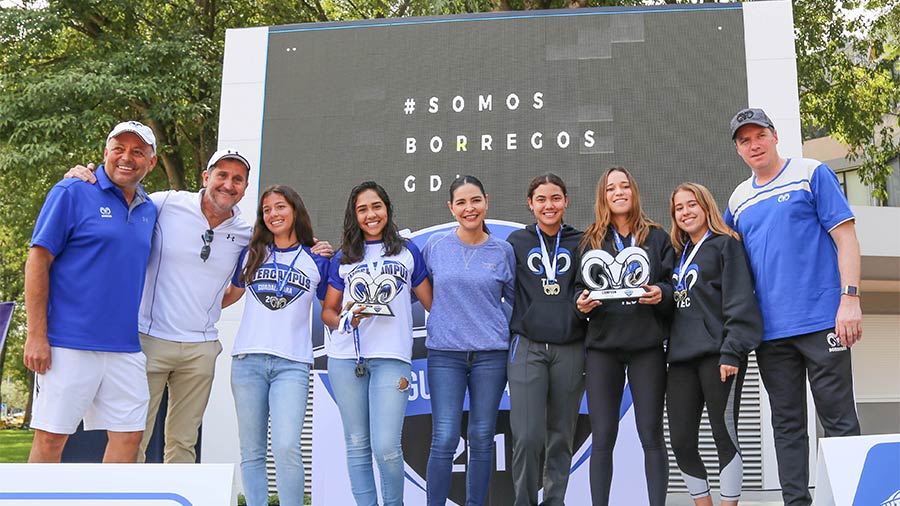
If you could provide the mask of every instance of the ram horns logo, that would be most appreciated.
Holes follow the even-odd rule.
[[[384,273],[373,278],[368,272],[356,272],[351,277],[349,284],[349,292],[351,297],[355,302],[353,307],[366,306],[364,312],[368,314],[388,316],[394,315],[388,304],[393,301],[399,291],[398,283],[394,275]]]
[[[539,276],[545,275],[545,269],[542,262],[542,253],[540,248],[532,248],[527,257],[527,265],[530,271]],[[571,266],[572,260],[571,253],[565,248],[560,248],[557,257],[557,274],[563,274],[567,272]]]
[[[646,252],[641,248],[632,246],[624,249],[614,257],[606,251],[598,249],[588,251],[583,255],[581,269],[582,278],[587,286],[593,290],[602,290],[632,288],[638,288],[649,281],[650,273],[650,263]]]

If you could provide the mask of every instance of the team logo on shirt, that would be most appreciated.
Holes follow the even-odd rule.
[[[305,273],[295,268],[291,269],[285,265],[279,263],[277,269],[274,264],[270,262],[261,266],[257,271],[252,282],[247,287],[262,305],[273,311],[285,308],[311,289],[311,280]]]
[[[581,269],[582,278],[587,286],[592,290],[636,290],[642,290],[640,286],[649,282],[650,274],[650,263],[646,251],[639,247],[626,247],[614,257],[608,252],[601,249],[589,250],[583,255]]]
[[[686,272],[679,283],[679,268],[676,266],[673,276],[673,284],[675,284],[674,299],[677,308],[688,308],[691,304],[691,299],[689,293],[691,289],[695,284],[699,278],[699,268],[695,263],[685,267]]]
[[[111,208],[106,206],[100,206],[99,209],[100,216],[103,218],[112,218],[112,215]]]
[[[385,260],[380,268],[380,272],[376,274],[369,272],[369,266],[364,264],[358,266],[350,274],[348,280],[348,292],[355,303],[354,307],[361,305],[367,307],[364,311],[368,314],[373,314],[387,316],[393,316],[393,311],[388,306],[402,290],[408,275],[408,268],[398,261]]]
[[[526,263],[530,271],[536,275],[543,276],[545,271],[542,261],[542,255],[541,248],[537,247],[531,249],[528,253]],[[557,261],[556,273],[560,275],[569,271],[572,261],[572,254],[567,248],[560,248],[556,257]]]

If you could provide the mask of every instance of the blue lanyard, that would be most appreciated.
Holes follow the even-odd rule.
[[[697,243],[693,248],[690,255],[687,255],[688,247],[691,244],[689,239],[687,244],[686,244],[682,254],[678,269],[675,288],[678,290],[684,290],[684,283],[685,269],[693,259],[703,242],[712,234],[708,229],[704,236]]]
[[[616,226],[611,226],[615,242],[617,253],[621,253],[625,248],[624,244],[622,240],[615,227]],[[625,275],[629,275],[639,268],[639,264],[635,263],[630,263],[626,268]],[[630,246],[633,247],[635,246],[635,234],[631,233]]]
[[[276,251],[274,245],[270,245],[271,254],[276,276],[276,289],[275,293],[277,297],[282,298],[290,272],[292,271],[296,262],[303,250],[302,246],[298,246],[298,251],[291,263],[283,278],[280,277],[280,269],[279,271],[276,255]]]
[[[562,225],[557,234],[556,243],[552,260],[548,258],[548,250],[546,247],[542,232],[537,224],[536,226],[539,237],[542,255],[541,259],[545,270],[545,274],[548,281],[554,282],[556,278],[558,262],[558,255],[561,239]]]
[[[612,230],[617,251],[620,252],[625,249],[625,247],[621,237],[613,225]],[[632,232],[630,243],[631,247],[635,246],[635,237]]]
[[[361,355],[361,350],[360,337],[358,328],[353,328],[353,337],[355,349],[357,360],[357,364],[361,364],[364,362],[364,358]]]

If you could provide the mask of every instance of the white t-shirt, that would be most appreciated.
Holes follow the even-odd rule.
[[[233,208],[233,216],[215,228],[208,259],[204,262],[199,255],[204,245],[202,236],[210,226],[200,207],[203,190],[199,192],[173,191],[156,192],[149,196],[159,211],[154,231],[139,315],[139,331],[157,338],[177,342],[201,342],[218,340],[218,332],[215,326],[220,317],[222,299],[243,248],[249,243],[252,228],[239,215],[238,207]]]
[[[269,255],[254,275],[253,281],[245,287],[239,279],[246,260],[246,249],[242,255],[231,282],[236,286],[246,288],[246,299],[244,311],[233,349],[232,355],[257,353],[273,355],[290,360],[313,364],[313,354],[311,336],[311,316],[313,297],[325,298],[329,260],[311,253],[308,247],[295,246],[287,249],[270,248]]]
[[[328,284],[343,293],[342,308],[348,301],[369,300],[388,306],[394,316],[379,315],[364,319],[359,323],[360,356],[364,358],[390,358],[410,362],[413,338],[412,333],[411,290],[427,278],[427,272],[422,255],[414,244],[408,241],[405,248],[396,256],[383,257],[383,242],[366,242],[364,258],[360,262],[349,264],[340,264],[340,252],[332,258]],[[356,359],[353,333],[332,331],[326,342],[326,350],[329,357],[340,359]],[[357,299],[351,298],[351,290],[356,294]]]

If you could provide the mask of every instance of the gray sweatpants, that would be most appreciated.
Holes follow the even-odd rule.
[[[568,481],[573,451],[575,430],[580,405],[584,391],[584,342],[561,345],[541,343],[516,335],[511,342],[508,369],[508,379],[510,399],[510,418],[513,444],[512,471],[516,506],[536,506],[538,502],[538,491],[543,484],[544,491],[542,505],[563,505]],[[543,463],[543,478],[540,473],[542,451],[545,455]]]

